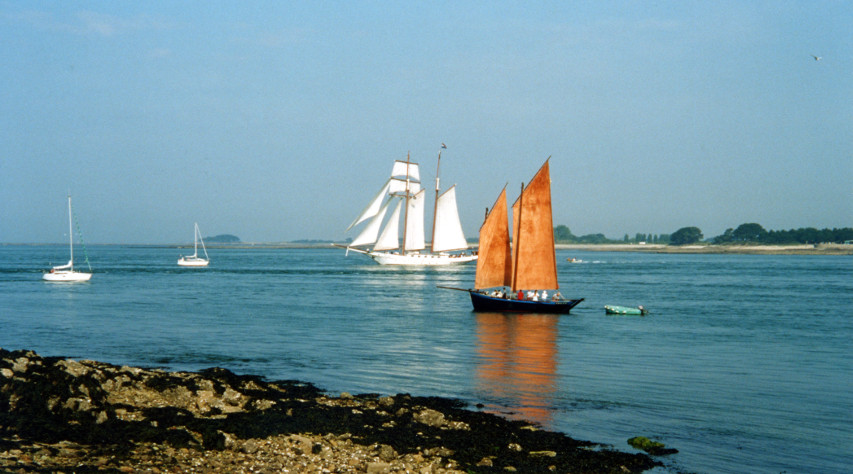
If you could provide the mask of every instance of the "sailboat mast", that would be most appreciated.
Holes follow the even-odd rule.
[[[436,177],[435,190],[435,201],[433,217],[433,221],[431,243],[431,251],[435,252],[434,251],[435,238],[435,234],[437,215],[437,208],[440,189],[439,178],[439,171],[440,165],[441,151],[439,151],[437,163]]]
[[[513,243],[514,250],[513,254],[513,267],[512,286],[511,290],[514,292],[520,288],[516,288],[516,284],[518,268],[518,263],[520,247],[519,244],[522,232],[522,215],[524,188],[524,184],[522,181],[520,195],[518,201],[518,228],[514,232],[516,237]]]
[[[406,177],[405,200],[404,221],[404,225],[403,240],[401,248],[401,254],[405,254],[406,250],[406,237],[408,234],[407,230],[408,226],[408,219],[407,219],[409,203],[410,195],[409,187],[410,183],[410,172],[409,168],[410,164],[410,152],[407,153],[406,172]]]
[[[198,223],[194,223],[194,252],[193,256],[197,256],[197,247],[199,230],[197,224]]]
[[[69,234],[70,256],[70,269],[73,273],[73,235],[72,216],[71,197],[69,193],[68,198],[68,203],[69,225]]]

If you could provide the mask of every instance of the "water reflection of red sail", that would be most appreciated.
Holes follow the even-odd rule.
[[[513,413],[511,417],[529,420],[547,427],[551,421],[550,401],[555,389],[556,360],[557,352],[556,340],[557,330],[557,319],[548,315],[515,315],[499,313],[477,313],[478,352],[479,360],[477,367],[478,389],[483,390]],[[499,407],[491,406],[491,410],[502,411]]]

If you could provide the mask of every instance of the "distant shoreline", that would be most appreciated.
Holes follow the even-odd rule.
[[[595,251],[600,252],[633,252],[679,254],[742,254],[765,255],[853,255],[853,245],[845,244],[750,245],[725,245],[699,244],[679,246],[674,246],[659,244],[555,244],[556,249],[561,250]],[[276,242],[239,242],[241,243],[207,245],[207,249],[321,249],[340,250],[330,242],[306,243]],[[88,244],[92,246],[120,246],[150,248],[171,248],[175,249],[192,248],[192,244]],[[63,243],[45,244],[0,243],[0,246],[23,245],[68,245]]]
[[[837,244],[759,245],[710,245],[700,244],[677,246],[658,244],[557,244],[556,249],[570,250],[625,252],[665,253],[672,254],[743,254],[766,255],[853,255],[853,245]]]

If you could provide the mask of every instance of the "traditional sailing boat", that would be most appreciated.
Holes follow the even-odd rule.
[[[477,265],[474,289],[467,290],[470,294],[475,311],[550,313],[567,313],[584,299],[563,299],[558,290],[557,272],[552,217],[549,164],[548,159],[525,188],[523,184],[521,194],[513,206],[513,245],[511,249],[509,237],[506,189],[502,190],[480,230],[479,258]]]
[[[85,282],[91,280],[92,274],[90,273],[78,272],[74,270],[73,255],[73,236],[71,196],[69,194],[68,199],[69,229],[69,238],[70,258],[68,264],[54,267],[47,273],[43,274],[43,280],[54,282]],[[86,261],[88,266],[88,257]],[[91,267],[88,269],[91,271]]]
[[[346,231],[365,221],[370,220],[360,234],[346,246],[339,246],[368,256],[381,265],[412,265],[425,266],[459,264],[477,260],[477,254],[456,253],[468,249],[457,210],[455,185],[440,194],[438,172],[440,165],[441,152],[439,152],[435,188],[436,195],[431,247],[430,252],[422,252],[426,247],[424,235],[424,218],[425,190],[420,184],[419,165],[410,161],[408,154],[406,161],[396,160],[390,177],[368,205]],[[401,248],[398,233],[401,209],[404,210],[404,236]],[[392,215],[382,228],[383,221],[388,210],[394,204]],[[372,249],[362,249],[357,247],[368,247],[372,245]]]
[[[209,265],[209,258],[197,223],[194,224],[194,251],[193,255],[187,256],[182,256],[177,262],[179,266],[198,267],[203,267]],[[198,241],[201,241],[202,246],[205,257],[203,258],[199,257],[197,253]]]

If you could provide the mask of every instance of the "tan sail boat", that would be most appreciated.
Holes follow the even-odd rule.
[[[547,160],[526,187],[522,184],[521,194],[513,206],[513,245],[510,244],[506,190],[502,190],[480,230],[480,243],[474,289],[469,290],[475,311],[567,313],[584,299],[565,299],[560,295],[557,277],[551,202],[549,161]]]

